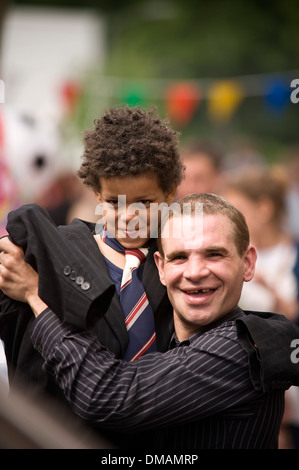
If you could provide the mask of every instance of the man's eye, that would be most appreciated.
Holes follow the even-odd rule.
[[[178,262],[186,260],[186,256],[184,255],[177,255],[172,257],[168,260],[171,262]]]
[[[218,258],[223,256],[223,254],[219,252],[213,252],[208,255],[210,258]]]
[[[150,201],[148,200],[140,200],[139,203],[141,203],[146,206],[150,204]]]

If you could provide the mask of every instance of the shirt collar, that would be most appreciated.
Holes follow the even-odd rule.
[[[191,335],[187,340],[179,341],[175,331],[173,334],[170,341],[169,348],[170,349],[183,346],[188,346],[198,337],[210,330],[226,322],[235,320],[244,314],[241,308],[237,306],[230,312],[224,316],[206,326],[199,331]]]

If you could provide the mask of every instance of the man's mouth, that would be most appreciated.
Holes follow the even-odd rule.
[[[208,294],[213,292],[217,289],[215,288],[202,288],[200,289],[196,289],[190,290],[192,289],[185,290],[181,290],[188,295],[195,295]]]
[[[215,288],[210,288],[206,287],[208,288],[190,289],[181,289],[188,303],[202,303],[208,301],[212,297],[214,293],[217,289]]]

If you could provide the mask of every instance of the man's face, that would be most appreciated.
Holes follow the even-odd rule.
[[[174,317],[176,332],[180,341],[187,339],[190,335],[225,315],[237,306],[241,293],[243,281],[248,281],[253,277],[256,258],[256,251],[251,245],[242,258],[238,254],[234,239],[233,224],[227,217],[221,214],[215,215],[203,214],[203,235],[202,240],[198,242],[198,237],[194,237],[194,216],[182,216],[184,237],[178,238],[172,233],[173,219],[169,219],[169,236],[161,239],[164,252],[164,258],[157,252],[155,258],[161,281],[167,288],[168,295],[174,309]]]
[[[96,194],[97,202],[105,207],[108,231],[112,232],[109,227],[114,227],[113,234],[124,247],[129,248],[139,248],[145,245],[151,236],[150,232],[150,228],[154,229],[152,225],[156,222],[153,216],[152,205],[164,203],[170,204],[173,202],[175,190],[172,194],[166,194],[161,188],[155,175],[142,176],[135,176],[100,178],[101,192]],[[125,201],[125,205],[120,207],[119,203],[120,199]],[[138,209],[140,204],[141,211]]]

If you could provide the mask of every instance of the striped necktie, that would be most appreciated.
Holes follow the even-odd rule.
[[[123,273],[120,294],[120,301],[125,317],[125,322],[129,337],[129,343],[123,358],[129,361],[135,361],[145,354],[156,350],[156,335],[153,314],[145,291],[141,280],[138,275],[138,268],[145,258],[148,251],[147,249],[131,249],[125,251],[126,262]]]
[[[148,253],[148,249],[144,248],[136,249],[126,249],[119,243],[117,239],[111,237],[108,233],[104,231],[101,237],[104,242],[117,251],[125,253],[125,267],[123,272],[120,290],[120,303],[125,319],[125,324],[128,332],[129,342],[123,358],[128,361],[135,361],[145,354],[156,351],[156,336],[153,312],[148,300],[141,278],[141,271],[137,269],[145,259]]]

